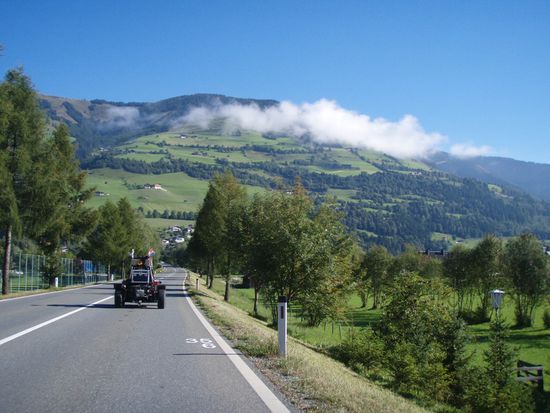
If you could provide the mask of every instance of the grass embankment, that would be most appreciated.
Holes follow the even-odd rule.
[[[284,360],[277,357],[277,341],[276,332],[268,327],[265,323],[252,317],[242,310],[223,301],[222,296],[215,291],[207,290],[201,279],[201,291],[193,297],[212,321],[219,327],[223,334],[233,342],[234,346],[253,359],[256,365],[288,398],[299,409],[308,411],[357,412],[421,412],[426,411],[412,402],[375,385],[346,368],[341,364],[290,337],[288,344],[288,358]],[[194,287],[196,277],[192,274],[190,282]],[[239,296],[235,293],[232,298],[237,301]]]

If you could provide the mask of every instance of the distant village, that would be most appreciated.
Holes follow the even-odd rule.
[[[166,235],[172,235],[162,239],[162,246],[165,248],[169,248],[174,247],[183,243],[190,240],[194,231],[194,228],[192,224],[187,225],[189,226],[184,227],[176,226],[172,226],[168,228],[165,232]]]

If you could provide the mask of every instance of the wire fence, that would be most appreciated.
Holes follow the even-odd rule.
[[[49,288],[49,281],[44,272],[46,265],[46,256],[20,253],[12,256],[9,276],[10,280],[9,284],[11,293],[15,292],[30,291]],[[90,284],[109,280],[105,265],[95,263],[89,260],[61,258],[62,269],[57,278],[57,287],[63,287]],[[0,276],[0,286],[3,284]]]

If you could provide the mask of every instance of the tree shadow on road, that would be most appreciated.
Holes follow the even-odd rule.
[[[77,308],[114,308],[114,304],[97,304],[93,305],[85,304],[48,304],[45,306],[52,307],[56,307]]]

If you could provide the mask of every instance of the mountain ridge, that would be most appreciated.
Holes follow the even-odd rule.
[[[81,160],[98,147],[111,147],[119,145],[133,138],[145,135],[167,132],[173,129],[179,120],[188,113],[191,108],[200,107],[208,108],[229,104],[256,105],[262,109],[279,104],[277,100],[267,99],[239,98],[219,94],[197,93],[172,97],[153,102],[118,102],[101,99],[85,100],[43,95],[39,95],[40,105],[53,125],[62,122],[67,124],[78,145],[77,154]],[[464,178],[473,178],[489,184],[503,185],[523,191],[538,199],[550,201],[550,165],[501,157],[478,157],[465,159],[454,157],[444,152],[438,152],[422,162],[432,168]]]

